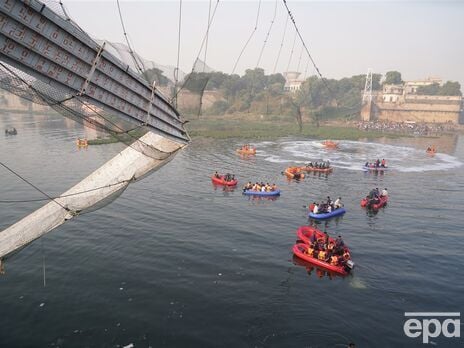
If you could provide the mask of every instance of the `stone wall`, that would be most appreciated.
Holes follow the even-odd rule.
[[[400,122],[409,121],[421,122],[440,123],[451,122],[456,124],[459,123],[459,118],[461,105],[456,103],[445,104],[421,103],[416,102],[394,103],[387,103],[377,102],[376,118],[380,120]]]

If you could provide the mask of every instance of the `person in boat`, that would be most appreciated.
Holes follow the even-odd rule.
[[[386,163],[385,159],[382,159],[381,163],[381,167],[385,168],[386,167]]]
[[[380,161],[378,158],[377,161],[375,163],[375,167],[378,167],[376,168],[380,167]]]
[[[381,193],[381,197],[385,197],[389,195],[388,194],[387,188],[384,188]]]
[[[313,211],[311,211],[315,214],[318,214],[319,212],[319,208],[318,204],[314,204]]]
[[[313,163],[311,162],[310,161],[307,165],[307,167],[313,167]]]
[[[327,259],[327,252],[324,250],[320,250],[318,253],[318,259],[322,261],[326,261]]]
[[[275,183],[274,183],[271,188],[271,191],[276,191],[277,189],[277,187]]]
[[[314,253],[315,251],[313,246],[311,245],[309,245],[307,250],[307,254],[312,257],[314,257]]]
[[[338,255],[334,254],[332,254],[330,258],[330,264],[334,266],[338,266],[339,262],[339,258]]]
[[[216,171],[214,175],[215,178],[220,178],[220,176],[217,171]]]
[[[335,250],[337,254],[343,254],[344,246],[344,242],[341,236],[339,235],[335,241]]]
[[[327,212],[327,213],[331,213],[332,211],[332,206],[331,205],[327,205],[327,210],[326,208]]]
[[[376,189],[375,187],[375,192],[377,197],[380,196],[380,192],[378,186]]]
[[[327,196],[327,205],[330,206],[334,203],[333,202],[330,197],[331,196]]]
[[[253,189],[253,185],[250,180],[244,187],[245,192],[246,191],[248,190],[252,190]]]
[[[334,203],[334,207],[335,209],[339,209],[339,208],[343,207],[343,203],[341,201],[341,197],[338,197]]]
[[[324,232],[324,248],[327,250],[329,243],[329,236],[327,232]]]

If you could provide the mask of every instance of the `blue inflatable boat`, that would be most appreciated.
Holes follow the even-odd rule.
[[[315,214],[311,212],[308,215],[310,218],[318,220],[328,219],[329,218],[345,214],[346,212],[345,208],[339,208],[329,213],[321,213]]]
[[[279,196],[280,194],[280,190],[271,191],[267,192],[265,191],[263,192],[259,191],[247,190],[248,191],[243,191],[244,196],[245,195],[262,196]]]

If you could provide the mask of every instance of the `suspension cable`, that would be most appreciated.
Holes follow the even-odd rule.
[[[242,49],[236,61],[232,71],[232,75],[234,74],[239,61],[247,46],[251,40],[255,33],[257,29],[258,25],[260,11],[261,5],[261,1],[263,0],[259,0],[257,14],[255,24],[255,26],[250,35],[248,39]]]
[[[297,32],[295,30],[295,32],[292,48],[290,54],[288,63],[286,71],[287,73],[289,70],[289,69],[293,55],[295,45],[297,36]]]
[[[207,31],[206,38],[205,50],[203,63],[203,72],[205,71],[207,56],[208,44],[209,34],[209,30],[211,22],[211,8],[212,0],[209,0],[208,17]]]
[[[274,67],[273,73],[275,73],[281,53],[283,47],[284,41],[286,34],[287,27],[288,23],[288,20],[289,16],[286,16],[285,26],[284,27],[284,31],[281,43],[279,49],[276,61]]]
[[[287,10],[288,14],[288,16],[291,20],[295,28],[296,32],[300,39],[304,47],[306,52],[316,71],[318,75],[321,79],[323,82],[325,86],[332,95],[333,96],[334,95],[332,91],[328,85],[326,80],[321,73],[313,58],[310,53],[308,48],[304,41],[302,36],[297,26],[294,18],[287,4],[287,0],[282,0]]]
[[[276,17],[277,10],[277,6],[278,0],[275,0],[275,5],[274,12],[272,20],[264,40],[263,45],[260,52],[259,57],[257,62],[256,67],[259,67],[260,62],[266,45],[272,28]]]
[[[124,22],[120,5],[119,0],[116,0],[119,14],[121,24],[123,31],[124,36],[128,47],[129,48],[129,52],[133,60],[137,70],[142,74],[144,73],[143,69],[140,67],[139,63],[136,58],[133,50],[128,37],[124,23]]]
[[[175,106],[177,109],[177,100],[178,102],[177,95],[177,88],[179,76],[179,62],[180,58],[181,38],[181,34],[182,14],[182,0],[180,0],[179,3],[179,11],[178,28],[177,57],[177,61],[176,68],[174,76],[175,82],[174,80],[175,100]]]
[[[205,44],[206,39],[208,35],[211,25],[213,22],[216,12],[220,0],[217,0],[216,4],[213,11],[211,18],[210,25],[207,29],[207,30],[204,36],[197,55],[191,70],[190,74],[188,74],[186,79],[184,81],[180,88],[176,91],[175,92],[174,96],[170,99],[171,104],[173,101],[185,86],[191,78],[193,72],[194,72],[197,61],[198,61],[202,51]]]

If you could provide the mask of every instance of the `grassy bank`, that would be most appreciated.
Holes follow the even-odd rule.
[[[368,132],[360,130],[356,128],[336,126],[323,126],[317,127],[305,124],[301,133],[296,123],[284,122],[248,121],[240,120],[218,120],[193,120],[187,124],[189,133],[193,137],[205,137],[221,139],[228,138],[273,139],[286,136],[303,136],[324,139],[355,140],[362,138],[375,138],[384,137],[393,138],[404,137],[404,135],[383,133],[379,132]]]

